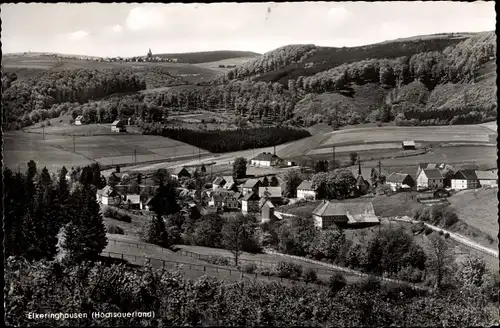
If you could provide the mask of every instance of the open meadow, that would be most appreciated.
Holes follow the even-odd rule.
[[[14,169],[20,167],[24,169],[27,162],[32,159],[41,167],[46,166],[51,171],[59,169],[63,166],[69,167],[86,165],[92,162],[97,162],[102,165],[109,165],[126,164],[177,159],[196,157],[207,152],[196,147],[174,140],[157,136],[117,134],[111,135],[100,135],[72,137],[46,134],[44,140],[41,134],[24,133],[20,131],[4,133],[4,164]]]
[[[233,67],[229,68],[225,67],[228,66],[239,66],[245,63],[254,59],[256,58],[254,57],[241,57],[239,58],[231,58],[212,62],[208,62],[204,63],[194,64],[196,66],[213,70],[223,73],[233,69]],[[226,66],[224,67],[220,67],[220,65]]]

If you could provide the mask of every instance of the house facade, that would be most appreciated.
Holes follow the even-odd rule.
[[[434,189],[443,188],[443,177],[438,169],[422,169],[419,174],[417,178],[417,189],[421,190],[422,189]]]
[[[240,204],[238,198],[241,195],[238,193],[229,193],[224,196],[223,197],[222,204],[223,208],[225,208],[231,210],[235,210],[240,208]]]
[[[338,202],[322,201],[312,213],[313,218],[316,226],[321,229],[327,229],[334,226],[354,226],[378,224],[380,222],[375,214],[373,206],[371,202]]]
[[[316,200],[317,194],[315,190],[314,190],[312,186],[312,182],[304,180],[301,183],[297,188],[297,198],[300,199],[307,199]]]
[[[391,173],[386,179],[386,183],[390,186],[393,191],[405,190],[409,190],[415,186],[415,182],[413,178],[408,174],[398,173]]]
[[[260,199],[257,193],[251,192],[242,197],[241,204],[242,205],[241,210],[243,214],[254,213],[255,213],[259,212],[260,208],[259,203]]]
[[[111,131],[114,132],[125,132],[126,130],[124,122],[120,120],[116,120],[112,123],[111,127]]]
[[[208,203],[208,205],[213,207],[222,208],[223,206],[223,196],[219,193],[212,193],[210,200]]]
[[[479,180],[474,170],[467,169],[465,170],[458,170],[454,175],[451,180],[451,188],[455,190],[474,189],[479,188],[480,184]]]
[[[252,192],[257,194],[258,192],[259,187],[263,186],[262,185],[262,183],[260,180],[256,179],[249,179],[243,184],[242,189],[242,193],[245,195]]]
[[[225,179],[222,177],[216,177],[214,181],[212,183],[212,189],[217,189],[223,187],[226,183]]]
[[[257,166],[269,167],[277,165],[283,162],[283,160],[276,155],[268,152],[263,152],[250,160],[250,165]]]
[[[97,193],[97,200],[104,205],[108,205],[115,206],[121,204],[122,198],[115,189],[109,186],[105,186],[102,190],[98,190]]]
[[[476,175],[479,181],[480,186],[483,187],[498,187],[498,170],[494,170],[480,171],[476,171]]]

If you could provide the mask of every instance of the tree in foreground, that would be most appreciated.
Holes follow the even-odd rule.
[[[226,222],[222,229],[222,245],[233,254],[236,266],[238,266],[239,257],[244,250],[246,245],[254,238],[254,229],[249,217],[244,215],[240,213],[236,213],[238,214],[231,215],[226,218]]]
[[[236,158],[233,164],[233,172],[232,174],[234,179],[238,179],[246,177],[247,165],[247,161],[245,158],[241,157],[237,158]]]
[[[435,287],[438,289],[442,289],[447,285],[453,280],[453,273],[455,272],[454,259],[454,255],[452,250],[445,239],[439,236],[436,236],[431,239],[431,250],[427,259],[426,268],[433,274]]]

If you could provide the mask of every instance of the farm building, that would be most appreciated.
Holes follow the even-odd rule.
[[[403,150],[415,150],[416,148],[415,142],[413,141],[404,141],[403,140],[402,145]]]
[[[80,115],[76,117],[74,122],[76,122],[73,124],[78,125],[82,125],[84,123],[83,120],[83,115]]]
[[[274,213],[275,207],[271,201],[266,201],[261,207],[261,222],[268,222],[274,219],[276,219],[276,217]]]
[[[124,197],[124,203],[131,209],[142,209],[142,204],[140,200],[140,195],[138,194],[126,194]]]
[[[251,159],[250,164],[256,166],[260,166],[269,167],[277,165],[283,162],[283,160],[276,155],[268,152],[264,152]]]
[[[495,170],[481,171],[476,171],[476,175],[479,181],[480,185],[480,186],[485,187],[489,186],[492,187],[497,187],[498,185],[498,170],[494,169]]]
[[[259,187],[258,190],[258,194],[260,198],[264,198],[274,202],[281,202],[282,198],[282,192],[281,187]]]
[[[432,163],[419,163],[417,166],[417,172],[415,176],[415,180],[420,174],[420,172],[424,169],[435,169],[442,170],[445,168],[446,164],[444,163],[436,163],[438,164]]]
[[[317,227],[321,229],[326,229],[333,226],[354,226],[378,224],[379,220],[375,214],[372,202],[338,202],[322,201],[312,213],[313,218]]]
[[[214,207],[220,207],[220,209],[223,205],[223,195],[219,193],[212,193],[212,195],[208,205]]]
[[[97,191],[97,200],[104,205],[117,205],[121,203],[121,197],[115,189],[109,186],[107,186],[102,189]]]
[[[479,188],[479,180],[474,170],[467,169],[463,169],[457,171],[454,175],[451,180],[451,188],[455,190],[472,189]]]
[[[257,193],[251,192],[249,192],[243,197],[241,202],[242,206],[241,208],[243,214],[254,213],[259,212],[259,203],[260,199]]]
[[[239,193],[227,193],[223,196],[223,200],[222,204],[223,208],[231,210],[239,209],[240,208],[240,204],[239,199],[242,195]]]
[[[223,187],[226,183],[225,179],[222,177],[216,177],[216,178],[212,183],[212,189],[216,190],[215,189]]]
[[[173,170],[171,174],[171,178],[175,180],[178,180],[184,177],[189,178],[191,177],[191,175],[189,171],[184,167],[178,167]]]
[[[256,179],[249,179],[243,184],[242,189],[242,193],[245,195],[251,192],[258,193],[259,187],[263,186],[262,185],[262,183],[260,180]]]
[[[398,173],[393,172],[386,179],[386,183],[390,186],[393,191],[398,191],[402,189],[410,189],[414,187],[415,183],[414,179],[408,174]]]
[[[417,189],[429,189],[427,188],[435,189],[442,188],[443,186],[443,177],[438,169],[422,169],[417,177]]]
[[[126,130],[126,128],[124,122],[120,120],[116,120],[112,123],[111,127],[111,131],[114,132],[125,132]]]
[[[297,198],[302,199],[308,199],[315,200],[317,195],[316,191],[314,190],[312,186],[312,182],[304,180],[301,183],[297,188]]]
[[[235,191],[236,187],[236,185],[232,176],[223,176],[225,183],[222,187],[222,188],[226,190],[230,190]]]

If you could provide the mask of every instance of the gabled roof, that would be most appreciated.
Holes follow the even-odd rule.
[[[78,120],[82,120],[83,119],[83,115],[80,115],[76,117],[75,120],[75,121]]]
[[[221,177],[217,177],[213,182],[213,184],[220,185],[224,183],[226,181]]]
[[[386,179],[386,182],[401,183],[409,176],[409,174],[399,173],[393,172],[395,173],[391,173]]]
[[[415,142],[411,140],[407,140],[409,141],[404,141],[402,142],[403,146],[415,146]]]
[[[242,197],[242,194],[239,192],[237,192],[233,194],[233,197],[238,200]]]
[[[131,203],[134,204],[139,204],[140,202],[140,195],[138,194],[127,194],[126,197],[127,203],[130,200]]]
[[[272,202],[268,200],[266,201],[263,200],[265,199],[261,199],[259,204],[261,209],[265,206],[267,206],[269,208],[275,208],[275,207],[272,203]]]
[[[443,178],[439,170],[437,169],[424,169],[423,171],[428,179],[443,179]]]
[[[461,179],[470,180],[478,180],[478,178],[475,171],[473,170],[468,169],[464,169],[462,170],[458,170],[453,177],[453,179],[458,179],[463,180]]]
[[[121,125],[124,123],[120,120],[115,120],[111,125],[114,126]]]
[[[234,180],[232,176],[224,176],[222,177],[226,183],[230,183],[228,182],[234,183]]]
[[[475,172],[478,179],[481,180],[497,180],[498,178],[498,174],[497,170],[489,170],[487,171],[477,171]]]
[[[349,220],[349,223],[360,222],[378,222],[378,219],[375,214],[372,202],[337,202],[323,201],[313,212],[312,214],[323,217],[324,216],[347,216]]]
[[[223,186],[224,189],[228,190],[232,189],[235,185],[235,183],[233,182],[226,182]]]
[[[281,187],[259,187],[258,193],[259,197],[264,197],[264,195],[266,191],[270,194],[269,197],[272,198],[280,198],[281,196],[281,191],[282,193]]]
[[[281,159],[276,155],[271,153],[267,153],[265,152],[257,155],[256,157],[252,158],[252,160],[265,161],[269,161]]]
[[[260,199],[260,198],[256,193],[252,192],[251,192],[247,194],[243,197],[242,201],[253,201],[251,200],[255,201]]]
[[[245,188],[254,188],[256,185],[261,183],[260,180],[256,179],[250,179],[248,180],[244,183],[242,187]]]
[[[174,168],[172,172],[172,174],[177,175],[184,171],[187,173],[189,173],[186,169],[185,167],[176,167],[178,168]]]
[[[297,187],[297,190],[305,190],[314,191],[314,189],[312,187],[312,183],[313,182],[304,180],[304,181],[300,182],[302,183]]]

